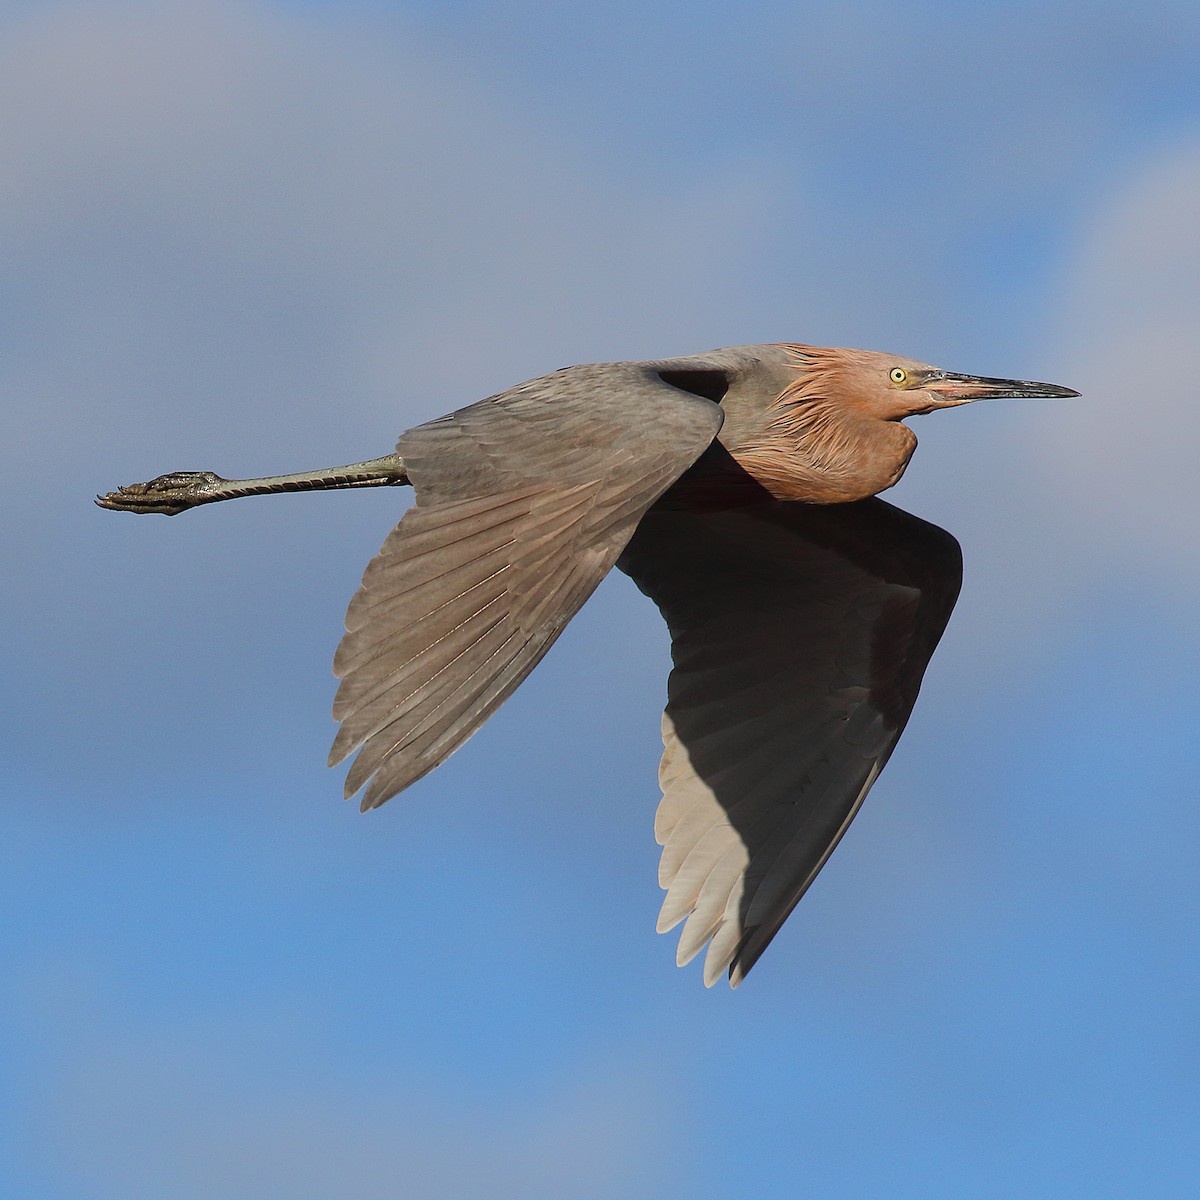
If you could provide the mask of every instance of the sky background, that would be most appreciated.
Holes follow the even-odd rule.
[[[0,759],[0,1152],[8,1194],[30,1200],[641,1197],[1176,1197],[1200,1191],[1200,810],[1194,766],[1199,718],[1200,6],[1179,3],[663,3],[195,3],[6,4],[0,12],[0,441],[4,448]],[[913,421],[922,445],[892,501],[953,531],[965,550],[965,588],[904,740],[843,844],[742,989],[706,989],[653,926],[660,899],[652,825],[669,645],[658,615],[622,575],[608,579],[527,684],[459,755],[385,809],[361,817],[323,762],[332,731],[330,661],[358,575],[407,502],[397,491],[291,496],[216,506],[170,521],[100,512],[92,494],[181,467],[247,476],[348,462],[388,452],[402,429],[569,362],[660,356],[775,339],[881,348],[967,372],[1051,380],[1081,389],[1084,400],[980,405]]]

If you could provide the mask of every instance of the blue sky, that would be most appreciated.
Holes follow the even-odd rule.
[[[1194,4],[746,4],[742,6],[228,3],[9,4],[0,18],[0,297],[6,461],[0,868],[0,1152],[13,1194],[38,1200],[384,1197],[1180,1196],[1200,1187],[1200,935],[1194,731],[1200,723],[1196,332],[1200,324],[1200,12]],[[655,767],[669,648],[658,616],[623,577],[608,580],[522,690],[460,754],[385,810],[360,817],[326,768],[332,657],[348,596],[405,501],[391,492],[247,500],[160,522],[100,513],[91,494],[178,467],[245,475],[346,462],[386,452],[405,427],[567,362],[662,355],[783,338],[891,350],[962,371],[1057,380],[1086,392],[1083,401],[981,405],[914,421],[922,446],[892,500],[956,533],[966,556],[965,589],[906,736],[848,837],[743,988],[706,990],[656,934]]]

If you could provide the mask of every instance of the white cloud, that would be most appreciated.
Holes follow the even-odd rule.
[[[212,2],[160,6],[114,5],[64,8],[9,28],[0,55],[0,108],[12,116],[1,128],[0,236],[18,267],[8,286],[23,299],[38,363],[44,370],[53,344],[56,375],[72,382],[101,367],[100,393],[121,400],[108,426],[135,419],[144,434],[151,387],[169,388],[176,408],[244,416],[246,393],[270,397],[272,374],[293,392],[299,380],[326,377],[387,401],[391,433],[438,408],[412,386],[425,373],[460,403],[571,358],[698,349],[727,307],[740,251],[761,237],[773,205],[767,176],[748,162],[691,184],[622,176],[601,148],[575,145],[394,26],[376,40],[367,17],[340,27],[260,8]],[[75,406],[88,409],[86,394],[71,388]]]
[[[581,359],[684,352],[730,339],[743,250],[761,240],[777,201],[751,161],[695,180],[633,176],[612,147],[578,145],[394,23],[375,27],[365,10],[338,22],[276,8],[213,2],[58,6],[5,20],[0,54],[0,247],[6,255],[0,309],[7,336],[0,438],[21,450],[9,464],[12,502],[0,513],[14,577],[39,582],[0,597],[5,623],[26,635],[7,649],[9,675],[26,680],[22,718],[44,729],[65,719],[104,742],[83,710],[88,692],[112,694],[137,656],[114,645],[130,637],[130,592],[142,611],[171,609],[187,593],[207,595],[204,621],[170,635],[182,649],[213,663],[244,595],[278,596],[281,566],[321,558],[278,609],[281,630],[328,594],[328,647],[359,571],[388,528],[371,501],[308,505],[311,521],[247,505],[216,539],[200,537],[202,523],[164,528],[93,511],[91,493],[172,469],[206,466],[232,476],[350,461],[388,451],[401,430],[524,378]],[[260,645],[231,659],[249,696],[281,686]],[[366,531],[349,565],[332,562],[328,542],[349,543],[354,520]],[[109,743],[131,761],[143,752],[132,734]],[[318,642],[310,653],[327,683],[326,650]],[[46,464],[67,464],[63,479],[48,485]],[[87,589],[88,629],[80,627],[80,588]],[[235,569],[237,588],[211,587]]]
[[[1200,374],[1197,370],[1200,325],[1200,138],[1162,153],[1124,183],[1086,230],[1064,297],[1062,375],[1085,393],[1085,400],[1054,411],[1038,447],[1054,502],[1075,515],[1075,527],[1092,541],[1092,554],[1104,556],[1110,572],[1141,571],[1152,586],[1183,584],[1193,588],[1200,579],[1197,531],[1200,527],[1197,449],[1200,444]]]

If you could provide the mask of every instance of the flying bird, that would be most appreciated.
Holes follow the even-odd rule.
[[[1045,383],[958,374],[890,354],[788,343],[726,348],[688,357],[572,366],[514,387],[402,434],[392,455],[327,470],[236,481],[208,472],[174,472],[96,498],[105,509],[170,515],[227,498],[291,491],[411,484],[416,499],[366,569],[334,660],[336,733],[329,765],[355,755],[344,787],[348,798],[363,789],[362,810],[379,806],[435,768],[466,740],[531,671],[611,567],[618,565],[659,606],[673,640],[656,831],[664,899],[659,929],[685,922],[676,956],[681,965],[706,948],[704,983],[726,974],[735,988],[752,967],[834,849],[896,745],[957,597],[961,573],[959,545],[947,532],[871,497],[898,482],[917,444],[905,418],[989,398],[1078,396],[1074,390]]]

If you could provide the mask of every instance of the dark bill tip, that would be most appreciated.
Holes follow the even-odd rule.
[[[945,400],[963,403],[975,400],[994,398],[1068,398],[1081,396],[1078,391],[1058,385],[1040,382],[958,374],[947,372],[938,372],[925,382],[924,387]]]

